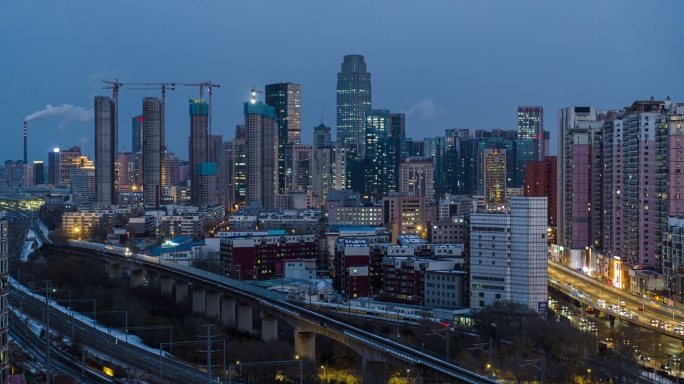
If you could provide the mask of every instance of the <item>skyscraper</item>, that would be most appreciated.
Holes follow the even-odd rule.
[[[518,125],[518,139],[522,139],[535,140],[535,148],[536,160],[543,160],[548,155],[545,150],[544,132],[543,125],[543,107],[539,106],[519,106],[517,119]]]
[[[275,120],[277,125],[278,137],[278,193],[285,193],[286,188],[285,153],[285,144],[301,144],[301,85],[288,82],[266,85],[265,90],[265,101],[266,105],[273,107],[275,111]]]
[[[192,205],[199,207],[216,204],[216,163],[208,161],[209,153],[208,130],[208,121],[209,105],[203,100],[191,100],[189,105],[190,123],[189,157],[190,163],[191,185],[191,199]]]
[[[371,110],[371,76],[362,55],[346,55],[337,76],[337,142],[357,146],[357,156],[363,158],[366,153],[365,145],[366,127],[366,114]]]
[[[116,138],[117,134],[115,129],[114,112],[115,107],[113,101],[108,97],[100,96],[96,96],[94,100],[95,126],[95,193],[98,204],[107,205],[115,204],[116,198],[115,161],[116,149]]]
[[[244,102],[244,107],[247,153],[246,162],[246,204],[258,203],[265,208],[273,208],[275,204],[275,197],[278,185],[278,140],[277,127],[275,121],[275,109],[261,102],[256,101],[255,94],[250,102]]]
[[[149,206],[159,206],[161,201],[162,173],[162,164],[161,119],[161,104],[159,99],[155,97],[145,97],[142,104],[143,112],[143,125],[142,129],[143,141],[143,197],[144,205]]]

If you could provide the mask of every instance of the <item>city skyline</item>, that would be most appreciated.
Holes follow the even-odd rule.
[[[518,105],[539,105],[546,109],[544,127],[551,132],[551,154],[557,153],[556,111],[572,105],[592,105],[604,109],[620,109],[635,100],[662,99],[682,100],[682,80],[676,76],[678,56],[669,45],[683,34],[676,26],[679,3],[670,4],[667,10],[615,2],[558,4],[531,1],[513,5],[495,1],[487,7],[465,3],[396,4],[382,1],[366,5],[363,13],[347,4],[308,4],[305,10],[274,2],[251,4],[236,10],[229,3],[187,8],[172,4],[165,7],[127,2],[80,7],[76,5],[44,3],[40,13],[22,3],[3,3],[0,19],[9,30],[23,31],[18,38],[0,42],[0,49],[9,59],[2,79],[6,90],[14,91],[0,106],[0,125],[5,135],[0,147],[6,159],[22,159],[23,120],[48,105],[71,105],[69,118],[37,119],[28,123],[28,161],[45,160],[53,147],[82,147],[84,155],[94,158],[93,96],[111,96],[111,90],[104,90],[102,80],[126,82],[193,82],[210,80],[222,87],[213,91],[213,132],[231,140],[235,125],[242,122],[242,103],[248,99],[252,85],[263,91],[265,85],[282,82],[302,84],[302,144],[311,144],[313,128],[323,122],[336,133],[335,83],[344,55],[362,54],[372,76],[373,108],[406,114],[406,137],[420,138],[442,136],[447,128],[516,129]],[[167,95],[167,148],[187,160],[188,119],[185,100],[198,97],[197,87],[178,87]],[[122,89],[119,98],[119,150],[131,150],[129,119],[142,113],[140,106],[143,97],[159,97],[159,90],[137,91]],[[268,28],[257,28],[246,15],[259,11],[269,26],[287,14],[295,21],[287,25],[293,44],[272,45],[269,50],[251,42],[269,37]],[[101,46],[102,33],[112,33],[111,46]],[[393,17],[371,23],[380,11],[388,11]],[[139,37],[146,34],[160,42],[151,46]],[[654,63],[652,58],[664,54],[672,59]],[[640,55],[628,55],[628,50],[639,48]],[[573,23],[558,23],[558,14]],[[152,20],[144,16],[153,13],[160,15]]]

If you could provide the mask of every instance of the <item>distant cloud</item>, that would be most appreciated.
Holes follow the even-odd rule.
[[[100,85],[104,81],[112,81],[118,78],[118,81],[125,82],[129,81],[134,70],[128,70],[126,73],[118,68],[114,68],[112,69],[105,69],[97,73],[89,75],[89,82],[94,85]]]
[[[407,118],[415,117],[421,119],[431,119],[436,117],[440,110],[433,102],[432,98],[423,98],[421,101],[415,102],[407,109],[401,111],[405,114]]]

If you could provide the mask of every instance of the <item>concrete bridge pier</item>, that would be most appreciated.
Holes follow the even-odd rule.
[[[161,294],[165,296],[169,296],[172,295],[173,287],[173,280],[172,278],[167,276],[163,276],[160,280],[160,290]]]
[[[187,299],[188,295],[188,284],[180,281],[175,284],[176,288],[176,292],[175,296],[176,300],[176,304],[180,304],[182,303]]]
[[[262,339],[267,342],[278,339],[278,333],[277,318],[271,314],[261,309],[262,329]]]
[[[220,312],[220,294],[217,292],[207,292],[206,299],[206,317],[211,318],[218,319]]]
[[[609,325],[611,330],[613,330],[615,326],[615,323],[616,317],[612,315],[609,315]]]
[[[113,279],[117,279],[121,278],[122,274],[122,268],[121,264],[107,264],[107,271],[108,277]]]
[[[235,314],[236,306],[236,301],[234,298],[223,296],[221,299],[221,325],[228,327],[235,327],[236,323],[236,318]]]
[[[154,274],[148,273],[148,279],[147,277],[148,283],[147,281],[148,288],[154,290],[154,291],[158,291],[160,287],[160,277],[157,273],[152,273]]]
[[[145,282],[145,279],[144,270],[135,270],[131,272],[130,285],[130,287],[133,288],[144,286]]]
[[[238,312],[237,327],[239,331],[252,333],[252,305],[244,303],[239,303],[238,308]]]
[[[206,313],[206,300],[205,302],[206,291],[203,287],[193,286],[192,291],[192,309],[193,313],[205,315]]]
[[[314,332],[308,332],[297,330],[295,330],[295,354],[299,356],[303,359],[307,359],[310,363],[315,361],[316,353],[315,345],[316,335]],[[370,381],[374,383],[378,381]]]
[[[386,383],[389,379],[389,374],[386,362],[376,361],[370,361],[364,358],[363,362],[363,366],[362,383]]]

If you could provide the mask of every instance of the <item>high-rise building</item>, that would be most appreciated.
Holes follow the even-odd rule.
[[[313,144],[315,150],[321,147],[329,146],[332,141],[331,136],[331,128],[326,126],[322,122],[320,125],[314,128],[314,137]]]
[[[314,153],[313,184],[314,196],[318,206],[322,205],[327,200],[328,192],[332,190],[345,190],[347,183],[346,177],[347,173],[346,167],[347,155],[347,149],[346,145],[336,143],[316,149]]]
[[[209,161],[208,122],[209,105],[203,100],[191,100],[189,108],[190,120],[190,145],[189,149],[191,180],[191,204],[200,207],[217,204],[216,177],[216,163]]]
[[[8,383],[9,367],[9,339],[8,334],[9,330],[8,321],[9,308],[8,297],[9,293],[8,289],[9,263],[9,230],[8,221],[6,217],[6,211],[0,211],[0,264],[4,266],[0,272],[0,308],[4,308],[0,313],[0,323],[4,325],[0,329],[0,351],[2,351],[0,355],[0,383]]]
[[[543,123],[543,107],[539,106],[519,106],[517,119],[518,127],[518,139],[535,140],[535,150],[536,160],[543,160],[548,155],[545,150],[544,132]]]
[[[132,118],[132,144],[131,151],[133,154],[135,159],[134,166],[135,178],[136,182],[141,180],[142,175],[140,174],[141,170],[139,166],[142,162],[140,158],[142,156],[143,140],[143,134],[142,134],[144,115],[137,115]]]
[[[313,176],[314,158],[313,160],[314,151],[312,145],[292,145],[290,144],[285,146],[286,193],[305,193],[311,191],[313,186]]]
[[[411,196],[420,196],[425,197],[425,201],[434,201],[434,180],[433,171],[434,173],[433,163],[431,158],[417,157],[408,157],[399,164],[399,192],[404,192]]]
[[[42,161],[34,161],[33,164],[33,173],[34,185],[41,185],[45,183],[44,174],[44,162]]]
[[[371,110],[371,75],[368,71],[363,55],[346,55],[341,66],[341,70],[337,75],[337,142],[355,146],[358,157],[363,158],[366,153],[366,114]]]
[[[286,193],[287,185],[285,163],[285,144],[301,144],[301,85],[288,82],[265,85],[265,104],[274,108],[275,112],[275,121],[277,126],[278,136],[278,193]]]
[[[62,185],[69,185],[69,170],[73,165],[72,159],[76,158],[81,156],[80,147],[74,147],[65,150],[58,148],[54,148],[53,151],[48,153],[48,184],[53,186]]]
[[[275,197],[278,185],[278,139],[274,108],[254,99],[244,103],[244,108],[247,152],[246,156],[246,204],[259,204],[264,208],[273,208],[275,204]]]
[[[246,178],[247,170],[246,166],[247,158],[247,146],[245,125],[241,124],[236,126],[235,137],[228,149],[228,154],[230,166],[230,187],[229,196],[230,202],[227,206],[229,206],[231,211],[234,211],[246,204],[246,197],[247,189]]]
[[[499,205],[505,201],[506,197],[506,150],[497,148],[486,148],[483,152],[483,178],[484,192],[486,203],[491,207]]]
[[[365,155],[356,161],[360,166],[350,168],[350,176],[352,180],[352,186],[354,190],[363,193],[387,193],[389,189],[386,184],[388,177],[388,167],[387,140],[390,136],[391,122],[389,110],[371,110],[366,114],[365,143]]]
[[[137,115],[132,118],[132,144],[131,153],[138,154],[142,150],[143,146],[143,135],[142,137],[143,119],[144,121],[143,115]]]
[[[143,125],[142,129],[143,141],[143,147],[142,151],[143,155],[143,198],[145,206],[159,206],[161,202],[162,192],[162,154],[161,121],[162,117],[160,100],[155,97],[145,97],[142,104],[143,114]]]
[[[135,172],[135,157],[134,153],[128,152],[121,152],[116,155],[115,163],[116,167],[116,174],[118,191],[124,191],[128,192],[137,190]]]
[[[116,203],[115,157],[117,151],[116,144],[117,133],[115,127],[115,106],[113,101],[109,97],[101,96],[96,96],[94,100],[95,126],[95,174],[96,180],[95,187],[95,191],[97,198],[97,203],[103,205],[111,205]]]
[[[477,311],[497,301],[509,301],[525,305],[531,310],[537,309],[539,303],[547,301],[548,270],[547,261],[547,202],[545,197],[528,197],[516,196],[510,198],[510,206],[503,210],[470,214],[470,307],[472,311]]]
[[[596,169],[592,166],[594,158],[599,157],[602,150],[602,140],[595,139],[603,133],[603,123],[604,114],[599,112],[593,107],[568,107],[558,111],[558,214],[558,222],[557,239],[558,245],[575,250],[582,250],[590,246],[595,246],[601,242],[603,229],[600,222],[595,222],[594,212],[601,212],[600,206],[602,199],[594,197],[603,190],[601,181],[597,183],[596,178],[603,171],[601,167]]]
[[[531,197],[547,197],[548,205],[548,225],[555,227],[557,223],[557,156],[548,156],[542,161],[530,161],[525,164],[524,196]]]

